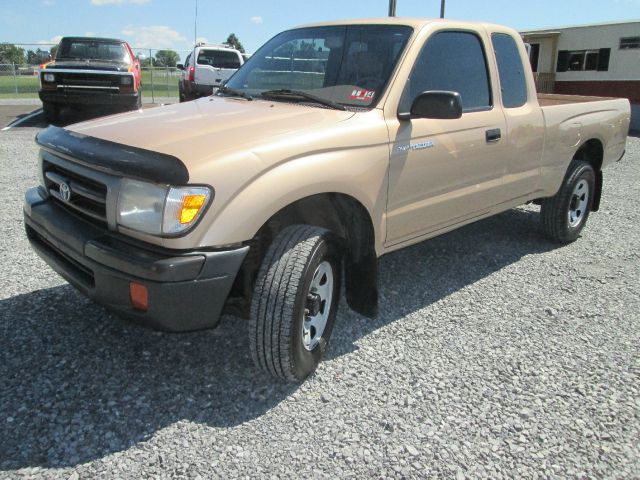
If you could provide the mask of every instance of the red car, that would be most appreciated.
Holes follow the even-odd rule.
[[[133,53],[127,42],[115,39],[86,37],[63,37],[59,43],[54,60],[42,66],[40,72],[40,87],[39,96],[42,101],[45,118],[49,121],[55,121],[59,114],[60,108],[65,106],[78,107],[114,107],[119,110],[133,110],[141,107],[141,72],[139,60]]]

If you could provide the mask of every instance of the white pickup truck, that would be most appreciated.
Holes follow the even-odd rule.
[[[541,204],[542,228],[553,241],[566,242],[577,240],[591,212],[598,209],[603,189],[603,168],[623,157],[630,118],[630,104],[624,99],[537,95],[524,44],[515,30],[496,25],[425,19],[388,18],[309,25],[280,33],[260,48],[215,95],[191,102],[145,110],[40,132],[42,184],[27,191],[24,211],[27,234],[36,252],[83,293],[123,315],[164,330],[183,331],[216,326],[224,305],[236,305],[249,320],[249,347],[256,366],[277,377],[298,382],[315,369],[330,340],[344,280],[347,304],[362,315],[373,316],[378,310],[377,257],[528,202]]]

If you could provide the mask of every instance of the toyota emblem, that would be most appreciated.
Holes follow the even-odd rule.
[[[68,184],[64,182],[59,185],[59,192],[61,199],[65,202],[69,202],[69,201],[71,197],[71,190]]]

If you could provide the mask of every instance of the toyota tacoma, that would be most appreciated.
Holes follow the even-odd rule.
[[[524,44],[516,31],[497,25],[426,19],[388,18],[315,24],[288,30],[267,41],[214,95],[189,102],[88,121],[64,128],[50,127],[38,133],[42,183],[26,192],[24,215],[27,235],[38,254],[80,291],[119,314],[166,331],[189,331],[217,326],[224,306],[248,319],[248,345],[258,368],[284,380],[299,381],[314,371],[328,345],[343,287],[349,307],[365,316],[376,316],[379,301],[377,286],[378,257],[531,201],[540,204],[541,227],[552,241],[575,242],[601,201],[604,168],[623,157],[630,118],[630,103],[624,99],[547,95],[537,95]]]

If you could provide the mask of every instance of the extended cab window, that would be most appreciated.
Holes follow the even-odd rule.
[[[455,31],[443,31],[431,36],[423,48],[415,64],[405,89],[401,103],[400,111],[408,112],[414,99],[422,92],[437,90],[458,92],[461,96],[464,112],[470,112],[489,109],[492,105],[486,58],[480,39],[474,33]]]
[[[503,106],[507,108],[512,108],[519,107],[525,104],[527,100],[527,91],[524,67],[522,61],[516,42],[511,36],[506,34],[497,33],[492,35],[492,41],[496,57],[498,67],[502,96]]]
[[[199,65],[206,65],[218,68],[238,69],[240,66],[240,61],[238,56],[235,52],[220,50],[207,50],[203,49],[198,52],[197,63]]]

